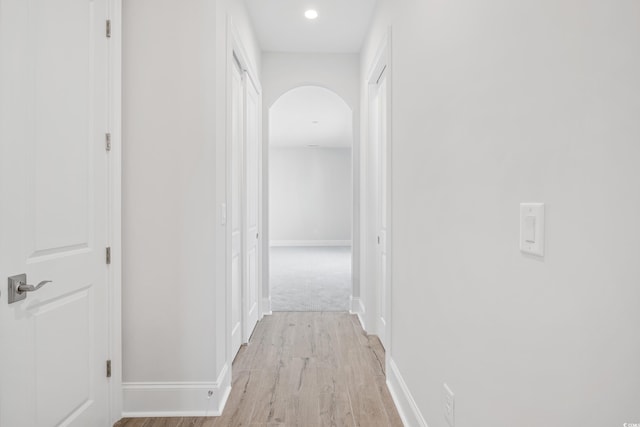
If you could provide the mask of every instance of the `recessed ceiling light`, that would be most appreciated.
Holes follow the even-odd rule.
[[[308,19],[313,20],[317,18],[318,17],[318,13],[316,10],[312,9],[305,11],[305,17]]]

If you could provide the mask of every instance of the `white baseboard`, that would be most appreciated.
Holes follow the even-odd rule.
[[[390,357],[389,364],[390,369],[387,370],[387,385],[391,395],[395,403],[403,423],[407,427],[428,427],[428,426],[408,388],[394,361]]]
[[[361,298],[357,297],[355,299],[352,295],[350,298],[350,313],[357,315],[362,327],[366,331],[364,319],[365,309],[364,304]]]
[[[122,384],[123,396],[123,418],[158,417],[191,417],[220,416],[223,410],[231,390],[230,379],[230,372],[227,365],[225,365],[216,382],[131,382]]]
[[[346,246],[352,246],[351,240],[295,240],[287,241],[274,240],[270,241],[270,247],[323,247]]]
[[[271,297],[266,297],[268,298],[263,298],[263,302],[262,306],[263,312],[263,316],[266,315],[273,315],[271,301]]]

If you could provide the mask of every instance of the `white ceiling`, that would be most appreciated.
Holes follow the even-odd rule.
[[[360,51],[377,0],[244,0],[252,20],[258,41],[263,51],[269,52],[352,53]],[[315,20],[305,19],[304,12],[309,9],[316,9],[319,15]]]
[[[278,147],[307,147],[311,146],[328,147],[352,147],[352,111],[342,98],[330,90],[313,86],[304,86],[288,92],[279,98],[271,107],[269,115],[270,145]]]

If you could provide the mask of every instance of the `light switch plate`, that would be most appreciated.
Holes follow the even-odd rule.
[[[538,256],[544,256],[545,217],[545,203],[522,203],[520,206],[520,249],[522,252]]]

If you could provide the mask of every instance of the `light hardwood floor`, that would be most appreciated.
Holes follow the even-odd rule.
[[[286,427],[353,426],[372,427],[403,426],[385,383],[384,368],[384,350],[376,337],[365,335],[356,316],[345,313],[276,313],[263,319],[257,326],[249,345],[242,347],[233,364],[233,388],[222,416],[213,418],[122,419],[115,427],[220,427],[225,426]]]

